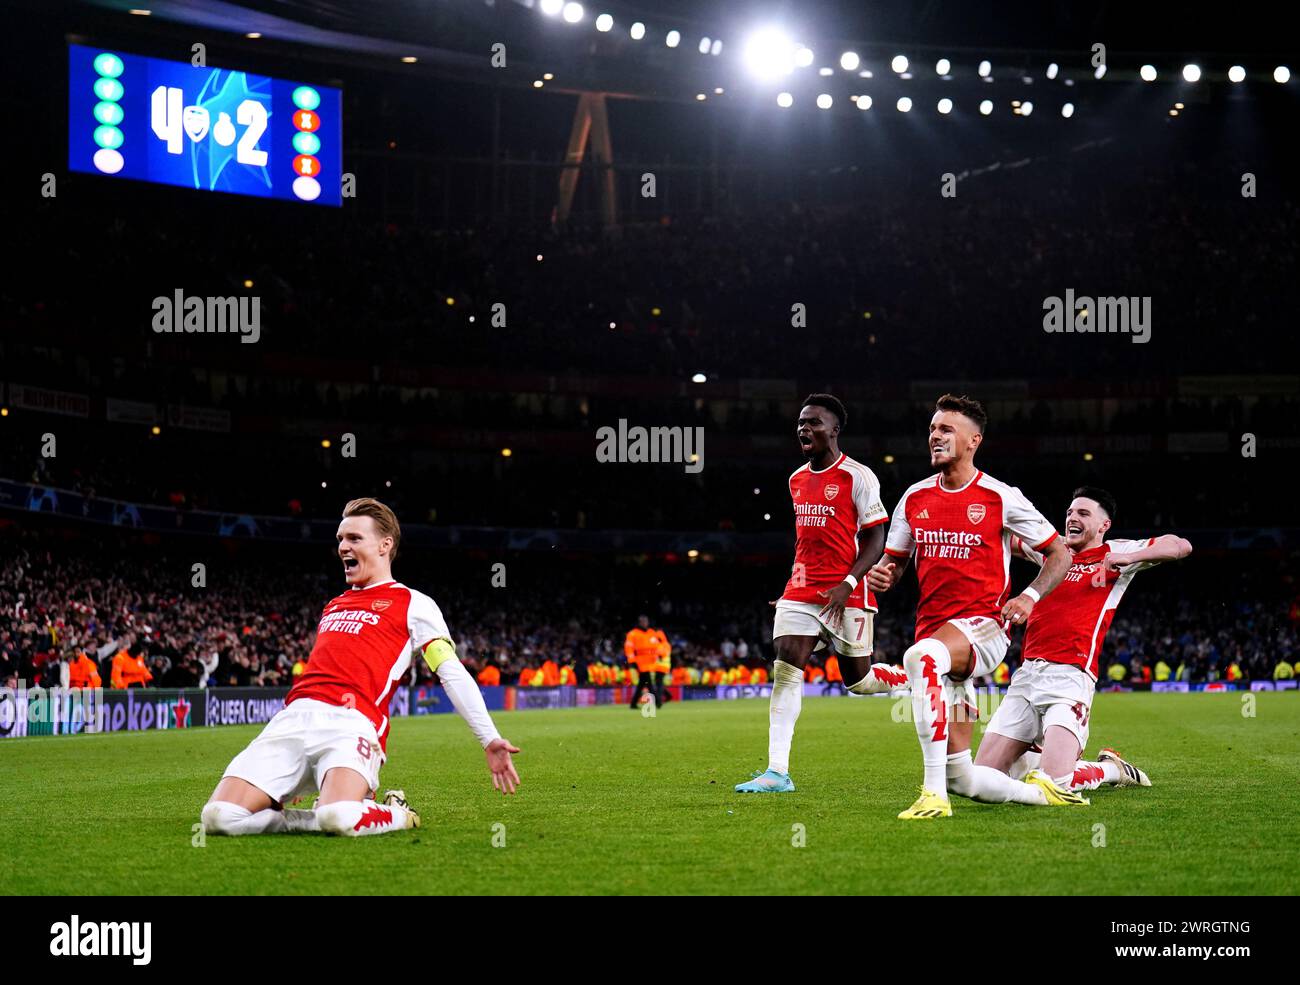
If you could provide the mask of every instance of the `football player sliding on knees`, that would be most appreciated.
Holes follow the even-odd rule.
[[[773,634],[775,654],[769,712],[768,768],[735,788],[738,793],[778,793],[795,791],[789,772],[789,759],[795,725],[800,713],[805,668],[812,653],[828,646],[836,655],[847,689],[859,693],[886,692],[907,683],[901,668],[872,663],[875,599],[860,582],[868,568],[881,556],[888,517],[880,498],[880,484],[871,470],[840,452],[837,439],[848,421],[844,405],[831,394],[816,393],[806,397],[796,425],[796,437],[806,462],[787,481],[795,515],[796,549],[792,574],[776,606]]]
[[[1068,553],[1054,528],[1020,491],[985,474],[973,464],[988,420],[981,404],[967,397],[947,394],[939,398],[929,426],[929,453],[937,473],[907,488],[893,513],[883,559],[871,568],[866,582],[873,592],[888,592],[914,557],[919,591],[914,644],[904,653],[903,664],[911,687],[913,720],[921,747],[924,773],[920,797],[898,817],[906,820],[951,817],[949,790],[970,797],[983,788],[995,788],[1000,799],[1041,806],[1088,803],[1084,798],[1060,787],[1038,769],[1028,773],[1023,782],[971,760],[974,702],[973,679],[991,673],[1003,660],[1009,645],[1008,628],[1025,625],[1037,601],[1059,585],[1069,566]],[[1023,593],[1008,601],[1011,537],[1017,536],[1045,558],[1039,575]]]
[[[1027,624],[1021,665],[1013,677],[1006,696],[990,721],[975,762],[1017,777],[1030,768],[1039,767],[1059,785],[1077,791],[1108,784],[1120,786],[1151,786],[1146,773],[1121,757],[1114,749],[1102,748],[1096,761],[1079,761],[1088,740],[1092,704],[1103,643],[1118,605],[1136,573],[1166,561],[1181,559],[1191,553],[1192,545],[1180,536],[1166,535],[1136,540],[1105,540],[1117,512],[1114,497],[1103,489],[1085,486],[1075,490],[1065,518],[1065,542],[1071,556],[1071,567],[1061,586],[1035,608]],[[1042,554],[1015,542],[1012,547],[1029,560],[1042,565]]]
[[[374,800],[389,733],[389,701],[418,652],[438,677],[454,707],[483,747],[493,784],[503,794],[513,794],[520,781],[511,756],[521,751],[499,735],[475,681],[458,659],[442,613],[432,599],[393,580],[391,569],[400,541],[400,527],[393,511],[375,499],[355,499],[346,505],[337,532],[337,551],[349,588],[325,605],[307,667],[286,696],[285,706],[231,763],[201,814],[206,832],[229,835],[306,831],[355,836],[381,834],[420,826],[420,818],[400,790],[388,791],[381,803]],[[320,797],[312,810],[284,807],[319,790]]]

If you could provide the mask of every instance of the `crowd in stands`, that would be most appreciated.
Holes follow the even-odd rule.
[[[8,562],[0,571],[0,684],[71,684],[157,687],[288,686],[307,663],[320,610],[343,584],[320,554],[300,549],[293,559],[271,557],[276,548],[209,558],[199,587],[191,561],[174,544],[166,555],[127,541],[65,542],[10,532],[1,540]],[[431,593],[443,609],[462,658],[483,683],[541,686],[569,683],[603,686],[636,683],[624,651],[624,636],[642,611],[667,635],[672,647],[669,683],[696,685],[764,683],[772,657],[770,598],[783,573],[734,565],[673,572],[561,561],[558,569],[526,557],[510,562],[510,587],[492,588],[453,559],[404,558],[399,577]],[[1146,685],[1154,680],[1233,681],[1272,679],[1300,661],[1300,588],[1277,558],[1255,555],[1219,567],[1213,580],[1184,570],[1143,574],[1125,598],[1105,644],[1103,682]],[[878,658],[897,661],[911,638],[914,597],[902,587],[883,600],[875,634]],[[835,684],[838,666],[824,651],[815,658],[807,680]],[[999,682],[1019,663],[1019,633]],[[413,680],[431,680],[427,667],[417,660]]]

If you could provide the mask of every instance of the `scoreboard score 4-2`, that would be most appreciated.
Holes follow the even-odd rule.
[[[69,44],[69,168],[75,171],[136,179],[200,189],[329,205],[341,206],[341,94],[338,89],[288,81],[251,73],[163,60],[105,49]]]

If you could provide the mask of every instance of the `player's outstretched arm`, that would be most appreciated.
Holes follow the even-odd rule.
[[[1026,590],[1006,603],[1002,612],[1003,619],[1010,625],[1021,625],[1027,622],[1036,600],[1048,594],[1062,582],[1069,569],[1071,558],[1068,548],[1058,535],[1041,549],[1043,560],[1041,569],[1038,575]]]
[[[1166,561],[1181,560],[1192,552],[1192,544],[1184,538],[1170,534],[1156,537],[1151,545],[1133,552],[1126,553],[1110,552],[1106,558],[1106,565],[1114,571],[1137,563],[1156,564]]]
[[[512,760],[512,754],[519,753],[519,749],[501,737],[492,720],[477,684],[458,658],[450,640],[438,639],[431,642],[423,651],[426,662],[439,678],[456,711],[466,722],[483,747],[495,788],[505,794],[512,794],[521,782]]]

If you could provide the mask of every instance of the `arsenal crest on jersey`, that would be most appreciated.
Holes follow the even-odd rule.
[[[981,523],[985,518],[987,513],[986,505],[981,503],[967,505],[967,516],[970,523],[977,525]]]
[[[391,604],[391,599],[379,599],[372,602],[371,605],[372,611],[381,612],[387,609]]]
[[[824,488],[824,496],[827,501],[833,500],[837,495],[839,491],[839,485],[831,483],[833,484],[827,484]]]

